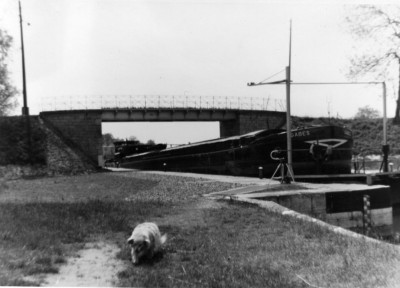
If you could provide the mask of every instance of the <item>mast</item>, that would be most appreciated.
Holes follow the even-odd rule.
[[[291,77],[291,53],[292,31],[292,20],[290,20],[290,24],[289,59],[289,63],[285,70],[286,70],[286,77],[284,80],[269,82],[261,82],[257,83],[251,82],[247,83],[248,86],[269,85],[283,84],[284,82],[286,85],[286,110],[287,110],[286,114],[287,148],[287,178],[295,181],[294,176],[292,164],[293,164],[292,154],[291,123],[290,99]]]
[[[291,68],[291,53],[292,31],[292,20],[290,20],[290,30],[289,51],[289,64],[286,68],[286,114],[287,146],[287,161],[288,167],[287,176],[294,175],[293,173],[293,169],[292,164],[293,163],[292,156],[292,149],[291,128],[291,113],[290,100]]]

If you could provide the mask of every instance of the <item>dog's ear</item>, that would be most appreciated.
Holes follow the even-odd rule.
[[[131,238],[130,237],[127,241],[128,244],[133,245],[134,244],[134,240]]]

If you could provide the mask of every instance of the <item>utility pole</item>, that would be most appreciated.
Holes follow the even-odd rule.
[[[23,86],[23,102],[22,115],[27,116],[29,116],[29,109],[27,105],[27,100],[26,81],[25,62],[25,57],[23,35],[23,25],[21,7],[21,3],[19,0],[19,8],[20,28],[21,41],[22,61],[22,66]]]
[[[31,130],[31,126],[29,113],[29,109],[27,103],[27,94],[26,83],[25,62],[25,57],[23,35],[23,25],[21,7],[21,3],[19,0],[19,13],[20,23],[21,43],[22,65],[23,87],[23,99],[22,116],[25,116],[26,135],[27,141],[27,146],[29,161],[32,165],[32,147]]]

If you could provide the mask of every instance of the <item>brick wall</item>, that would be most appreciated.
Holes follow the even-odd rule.
[[[70,147],[57,135],[44,125],[45,130],[47,135],[46,155],[48,175],[67,174],[73,175],[85,172],[92,171],[94,167],[88,163],[82,155],[77,154],[75,150]]]
[[[60,136],[61,136],[66,143],[73,148],[81,152],[89,158],[94,163],[98,163],[100,154],[102,156],[102,143],[101,120],[101,111],[81,110],[83,111],[71,111],[70,113],[42,112],[40,115],[46,125]]]

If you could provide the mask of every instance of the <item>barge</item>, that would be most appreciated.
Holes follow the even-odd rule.
[[[261,130],[237,136],[215,139],[159,150],[125,156],[120,161],[120,167],[147,170],[162,170],[199,173],[222,174],[240,176],[259,176],[260,166],[264,177],[270,177],[280,163],[286,161],[286,130],[275,129],[273,130]],[[351,169],[352,148],[353,142],[351,130],[338,126],[328,125],[306,127],[292,130],[292,146],[293,170],[296,175],[325,174],[351,174]]]

